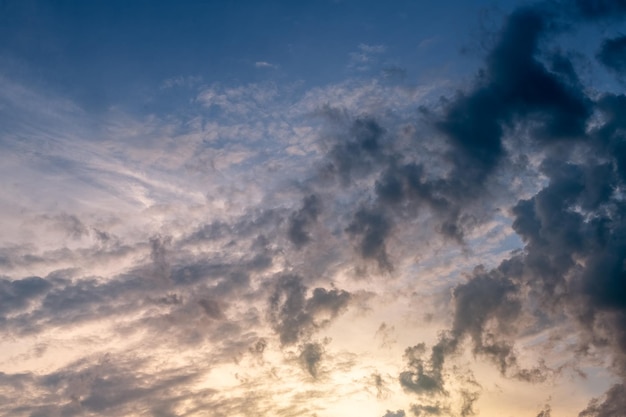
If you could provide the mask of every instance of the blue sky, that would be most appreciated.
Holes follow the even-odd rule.
[[[427,2],[395,1],[391,4],[373,1],[253,2],[222,3],[218,2],[86,2],[27,2],[6,2],[3,6],[2,49],[8,70],[15,74],[59,91],[87,106],[102,108],[125,103],[134,106],[165,79],[187,76],[201,77],[206,82],[217,82],[229,85],[264,81],[287,82],[299,81],[310,87],[338,81],[355,74],[346,65],[350,55],[362,53],[358,45],[384,46],[385,55],[378,57],[374,71],[396,67],[411,73],[412,78],[429,76],[421,72],[446,70],[455,75],[463,69],[450,65],[458,60],[461,48],[476,47],[477,39],[472,39],[481,26],[479,10],[496,15],[511,7],[505,3]],[[264,67],[254,65],[263,62],[273,65]],[[476,19],[465,19],[470,12]]]
[[[427,2],[409,1],[310,1],[166,2],[134,1],[0,1],[0,288],[0,416],[278,416],[617,417],[626,406],[626,274],[626,205],[625,3],[621,0]]]

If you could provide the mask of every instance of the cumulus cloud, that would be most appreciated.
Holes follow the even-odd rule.
[[[458,285],[452,291],[454,317],[451,328],[443,334],[428,354],[424,343],[408,348],[405,355],[408,370],[400,374],[399,381],[406,390],[419,394],[431,392],[445,394],[445,361],[456,353],[465,337],[470,339],[473,353],[491,360],[503,375],[535,383],[543,381],[552,372],[541,363],[527,370],[520,366],[516,353],[515,342],[527,324],[546,312],[553,318],[566,313],[579,323],[579,345],[608,349],[614,358],[614,372],[623,377],[624,371],[623,333],[620,329],[624,313],[624,301],[622,263],[623,206],[619,191],[623,186],[622,163],[620,155],[611,151],[621,141],[615,118],[617,96],[607,95],[595,101],[587,97],[576,78],[547,69],[536,57],[539,38],[550,34],[550,20],[536,8],[525,8],[512,13],[487,59],[487,69],[479,78],[476,88],[468,93],[461,93],[444,107],[444,118],[437,124],[450,140],[454,177],[468,182],[466,189],[480,190],[481,185],[507,157],[503,141],[506,128],[523,120],[531,126],[529,138],[537,145],[545,147],[548,155],[539,168],[548,181],[538,193],[527,199],[520,200],[512,208],[513,228],[524,241],[524,250],[489,271],[478,267],[466,282]],[[402,189],[399,181],[390,179],[380,186],[381,194],[391,201]],[[561,143],[589,150],[589,157],[583,157],[567,152],[556,155],[550,148]],[[607,114],[602,123],[588,132],[588,121],[595,110]],[[466,395],[467,403],[461,414],[470,415],[476,393]],[[605,409],[595,401],[584,413],[601,413]],[[614,401],[611,394],[620,389],[618,385],[607,394],[607,405]]]

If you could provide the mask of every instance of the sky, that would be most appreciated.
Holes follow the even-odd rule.
[[[0,387],[0,416],[22,417],[120,416],[127,417],[347,417],[622,417],[626,406],[626,7],[624,0],[474,1],[342,0],[266,1],[1,0],[0,5]]]

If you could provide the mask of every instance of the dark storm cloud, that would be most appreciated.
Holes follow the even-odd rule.
[[[521,201],[514,209],[516,219],[513,226],[526,243],[526,255],[524,260],[528,278],[537,290],[535,296],[548,304],[558,303],[576,314],[581,324],[593,335],[598,330],[597,326],[607,326],[612,329],[610,336],[602,338],[615,348],[615,354],[619,354],[621,371],[626,371],[624,342],[626,338],[622,325],[626,316],[626,289],[623,265],[626,254],[626,208],[622,199],[615,191],[624,187],[624,182],[618,175],[616,164],[608,164],[591,161],[585,165],[552,162],[543,167],[551,182],[533,198]]]
[[[279,278],[269,301],[270,303],[268,312],[270,321],[278,334],[282,345],[289,345],[309,336],[317,328],[325,326],[341,312],[347,305],[350,299],[350,295],[347,291],[333,289],[315,288],[311,296],[307,298],[308,289],[299,276],[287,275]]]
[[[624,375],[626,334],[623,329],[626,310],[626,292],[624,282],[623,264],[626,257],[626,228],[624,203],[614,191],[620,182],[614,165],[591,160],[586,164],[575,164],[549,159],[542,166],[542,171],[549,179],[547,186],[530,199],[519,201],[512,211],[514,218],[513,227],[525,243],[524,252],[504,261],[494,270],[477,269],[466,283],[456,286],[453,292],[454,318],[452,327],[433,348],[429,360],[407,354],[409,369],[400,375],[400,382],[407,389],[419,394],[429,391],[439,392],[443,390],[442,368],[446,358],[455,352],[465,338],[469,338],[474,353],[492,361],[503,375],[534,383],[545,380],[551,371],[541,364],[529,369],[521,368],[515,353],[514,341],[525,325],[520,316],[525,305],[535,305],[538,310],[530,312],[539,320],[542,314],[570,314],[580,322],[584,342],[612,349],[616,362],[615,372]],[[418,344],[420,356],[425,353],[425,347]],[[607,335],[603,329],[611,329]]]
[[[423,160],[416,148],[401,149],[392,133],[383,128],[373,115],[358,118],[348,124],[344,134],[334,134],[335,142],[325,156],[326,164],[321,176],[330,175],[339,179],[343,186],[366,187],[364,179],[375,176],[374,190],[365,188],[360,206],[355,210],[345,231],[356,243],[356,250],[363,259],[376,261],[382,269],[392,270],[392,263],[388,250],[388,241],[396,232],[397,225],[414,218],[425,208],[433,215],[436,223],[435,230],[444,238],[463,243],[468,231],[484,220],[485,207],[478,208],[490,195],[493,175],[499,168],[504,170],[508,156],[504,145],[507,133],[522,125],[529,129],[534,142],[528,146],[552,147],[558,144],[574,142],[586,138],[586,128],[594,104],[584,93],[573,66],[566,54],[552,53],[549,68],[540,57],[542,41],[555,31],[551,15],[541,8],[526,7],[516,11],[509,16],[492,49],[486,57],[486,65],[470,88],[445,101],[442,112],[424,109],[436,130],[447,138],[447,148],[443,155],[448,164],[443,168],[433,166],[432,160]],[[306,242],[306,235],[297,227],[292,227],[294,242]],[[334,111],[328,118],[346,124],[345,116]],[[304,221],[294,216],[293,226],[298,226]],[[370,198],[373,190],[375,199]]]
[[[581,14],[587,18],[599,18],[613,16],[621,16],[626,14],[626,0],[576,0],[576,4],[578,7]]]
[[[611,352],[614,362],[612,369],[617,375],[626,376],[626,275],[623,270],[626,254],[626,207],[622,194],[625,186],[624,127],[626,96],[605,94],[594,101],[585,96],[572,65],[564,55],[553,56],[550,70],[537,58],[541,39],[552,32],[550,17],[542,14],[540,8],[524,8],[512,13],[487,59],[487,66],[470,93],[461,93],[447,104],[443,119],[436,125],[450,140],[449,158],[452,162],[451,176],[436,183],[419,182],[420,200],[433,204],[432,196],[438,194],[440,207],[455,206],[463,196],[463,191],[451,198],[445,187],[482,193],[481,185],[507,157],[503,144],[505,130],[517,124],[529,126],[530,146],[546,147],[550,151],[539,168],[548,183],[534,196],[521,200],[512,208],[513,228],[525,244],[524,249],[492,270],[477,268],[466,281],[453,289],[453,325],[429,351],[423,343],[409,348],[405,352],[407,368],[398,378],[404,390],[420,395],[446,395],[445,359],[456,353],[464,340],[470,340],[473,353],[492,361],[503,375],[532,383],[543,381],[553,372],[541,363],[527,370],[520,365],[515,350],[515,340],[529,323],[549,323],[566,314],[580,325],[580,349],[584,352],[591,346]],[[379,200],[392,207],[407,200],[407,176],[394,166],[376,183]],[[609,66],[620,66],[621,38],[613,43],[605,43],[599,57]],[[595,10],[590,3],[578,2],[589,16],[614,13],[623,9],[622,2],[600,2]],[[463,415],[471,415],[477,392],[468,390]],[[605,415],[603,403],[595,402],[582,415]],[[618,385],[607,393],[606,408],[614,403],[624,385]],[[589,119],[594,110],[603,116],[588,132]]]
[[[520,118],[527,118],[539,124],[533,137],[548,143],[565,139],[584,137],[586,122],[591,113],[591,103],[580,91],[577,85],[570,85],[557,73],[550,72],[536,57],[541,39],[550,29],[551,23],[541,9],[524,8],[511,13],[494,48],[487,57],[487,68],[479,77],[476,87],[468,93],[462,93],[448,105],[444,118],[437,125],[449,138],[453,146],[450,155],[455,167],[454,176],[469,182],[469,186],[474,186],[488,175],[502,159],[505,153],[502,142],[504,126],[513,126]],[[567,60],[562,56],[561,61]]]
[[[290,216],[288,230],[288,238],[298,250],[308,243],[311,239],[308,229],[317,219],[321,210],[321,200],[317,195],[313,194],[304,198],[303,201],[302,208]]]
[[[604,40],[601,46],[601,48],[597,55],[598,60],[609,69],[615,72],[619,76],[623,77],[626,72],[626,35],[614,38]]]

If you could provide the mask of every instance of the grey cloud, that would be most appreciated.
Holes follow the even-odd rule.
[[[389,132],[374,116],[362,116],[349,123],[346,134],[334,137],[314,191],[328,175],[338,182],[336,199],[354,206],[336,235],[351,238],[361,259],[376,261],[383,270],[391,270],[390,240],[406,220],[415,219],[423,209],[431,211],[441,236],[460,242],[478,221],[471,209],[489,196],[491,181],[498,169],[507,169],[506,132],[520,125],[528,128],[532,143],[521,144],[552,155],[539,168],[548,182],[537,194],[519,201],[512,209],[513,228],[523,240],[526,248],[491,270],[478,268],[452,290],[452,325],[430,349],[423,343],[405,349],[406,368],[398,377],[405,392],[437,399],[448,395],[446,360],[468,341],[474,354],[492,361],[503,375],[531,382],[544,381],[549,371],[540,364],[531,370],[520,367],[515,350],[515,340],[525,323],[522,314],[543,314],[549,318],[566,315],[578,321],[588,343],[614,353],[616,373],[626,375],[626,295],[623,266],[626,253],[623,191],[626,177],[626,149],[624,138],[626,96],[604,95],[595,102],[587,97],[566,54],[550,56],[550,67],[541,59],[541,41],[551,34],[553,23],[539,8],[524,8],[513,13],[500,33],[483,69],[472,86],[444,103],[442,113],[434,115],[436,129],[448,139],[443,169],[413,148],[404,155]],[[298,275],[305,268],[270,276],[257,293],[250,284],[255,277],[280,264],[277,253],[291,249],[276,247],[275,238],[286,230],[288,239],[297,250],[311,242],[317,224],[335,214],[331,202],[321,210],[321,197],[314,193],[303,197],[301,208],[294,212],[284,209],[257,209],[231,221],[216,221],[202,226],[179,241],[157,236],[149,242],[150,262],[106,281],[95,277],[0,280],[0,312],[20,313],[0,324],[5,329],[29,333],[50,325],[66,325],[133,312],[148,305],[161,312],[139,324],[167,332],[179,344],[215,339],[212,359],[251,354],[260,362],[268,342],[251,330],[264,312],[283,346],[299,344],[298,362],[314,378],[318,378],[325,353],[323,344],[310,341],[312,333],[333,321],[349,305],[353,295],[345,291],[318,287]],[[79,415],[84,411],[107,415],[124,414],[135,401],[156,415],[175,415],[172,405],[189,397],[179,392],[172,400],[170,389],[193,379],[193,374],[187,371],[150,378],[140,373],[140,364],[85,371],[68,369],[40,380],[31,375],[0,376],[20,386],[43,385],[54,391],[43,405],[21,405],[11,411],[36,415]],[[581,417],[608,417],[623,409],[624,385],[616,385],[607,393],[606,400],[592,402]],[[237,410],[256,415],[266,401],[251,390],[247,399],[214,400],[216,415],[228,415]],[[248,311],[238,320],[227,320],[233,296],[252,302],[269,295],[267,312]],[[577,1],[583,14],[593,17],[625,11],[622,1]],[[614,44],[606,42],[598,58],[610,68],[622,68],[620,44]],[[426,402],[410,408],[415,416],[451,413],[447,403]],[[461,416],[473,415],[478,391],[461,388]],[[63,227],[75,238],[85,233],[78,217],[63,218]],[[12,258],[9,252],[0,261],[4,264],[47,262],[44,257]],[[214,244],[220,255],[191,255],[195,244]],[[374,374],[374,385],[378,393],[386,389],[381,375]],[[598,123],[588,124],[594,109],[604,116]],[[384,417],[404,417],[404,410],[388,411]],[[188,324],[189,318],[201,320],[204,327]],[[111,240],[99,232],[101,244]],[[547,408],[537,417],[549,417]]]
[[[287,210],[255,208],[248,211],[231,222],[217,220],[200,226],[193,232],[182,239],[181,245],[193,245],[200,242],[224,240],[235,243],[240,240],[252,237],[259,234],[269,234],[270,231],[277,229],[288,215]]]
[[[423,373],[423,363],[418,361],[410,375],[412,384],[407,384],[406,373],[401,374],[400,381],[417,392],[423,391],[424,382],[437,381],[430,386],[437,388],[442,386],[440,369],[445,358],[457,349],[464,337],[470,337],[474,353],[487,357],[494,362],[502,374],[530,382],[544,381],[550,372],[541,365],[531,369],[520,369],[512,341],[517,336],[523,304],[533,301],[551,311],[565,309],[575,313],[591,333],[597,319],[614,329],[610,342],[616,349],[618,357],[624,356],[618,347],[624,339],[623,331],[618,330],[623,316],[626,295],[621,287],[621,263],[625,252],[623,242],[611,234],[623,235],[623,212],[607,184],[615,180],[615,173],[604,164],[583,166],[549,160],[544,163],[543,170],[550,179],[549,184],[530,200],[521,200],[512,210],[515,217],[513,227],[526,243],[524,253],[503,261],[498,268],[488,271],[478,268],[467,282],[459,285],[453,290],[454,318],[452,327],[433,348],[429,361],[430,373]],[[574,211],[571,207],[581,207],[596,214],[587,221],[582,213]],[[576,262],[576,257],[586,257],[585,268]],[[611,312],[607,319],[603,312]],[[522,288],[530,288],[527,294]]]
[[[444,236],[459,242],[463,241],[464,229],[460,207],[468,203],[467,189],[463,190],[463,185],[454,179],[428,179],[423,165],[410,162],[403,165],[393,162],[381,174],[375,184],[375,189],[379,205],[391,207],[396,217],[407,218],[415,217],[423,207],[429,208],[439,222],[438,231]]]
[[[593,135],[602,151],[611,155],[614,159],[617,170],[622,180],[626,179],[626,146],[624,143],[624,134],[623,129],[626,128],[626,95],[605,94],[597,101],[597,108],[604,118],[604,123],[593,130]]]
[[[210,241],[217,240],[221,238],[229,236],[231,228],[229,224],[225,222],[221,221],[215,221],[210,223],[202,225],[196,230],[188,236],[187,236],[185,240],[187,244],[192,244],[205,241]]]
[[[39,296],[43,296],[52,286],[50,282],[39,277],[30,277],[17,280],[0,279],[0,313],[3,320],[5,314],[10,313],[24,309],[29,306],[30,302]]]
[[[222,304],[214,299],[209,298],[205,299],[202,299],[198,302],[206,314],[208,316],[213,319],[222,319],[224,316]]]
[[[626,14],[626,1],[622,0],[576,0],[576,3],[582,16],[588,18],[599,18],[613,16],[618,16]]]
[[[381,269],[391,270],[392,266],[387,253],[385,245],[385,241],[391,232],[391,222],[382,211],[363,207],[355,213],[352,221],[345,230],[351,236],[357,238],[359,252],[363,258],[376,260]]]
[[[261,338],[255,342],[253,346],[249,348],[250,353],[251,353],[255,356],[261,358],[264,352],[268,345],[268,343],[265,338]]]
[[[522,200],[514,209],[516,219],[513,226],[526,242],[525,266],[529,272],[528,276],[537,292],[535,296],[553,305],[558,303],[575,313],[585,328],[592,333],[599,321],[613,329],[610,340],[620,358],[626,353],[622,346],[626,336],[620,328],[626,309],[626,292],[623,288],[623,279],[622,265],[626,250],[622,237],[626,231],[624,202],[612,191],[617,187],[622,187],[623,183],[613,167],[591,162],[587,165],[566,164],[553,162],[544,169],[550,179],[550,184],[529,200]],[[575,212],[572,207],[583,207],[583,212]],[[580,264],[576,259],[584,259],[584,264]],[[626,365],[622,358],[622,368]]]
[[[181,304],[184,300],[182,296],[180,294],[172,293],[168,293],[158,298],[148,298],[148,299],[156,304],[167,305],[177,305]]]
[[[529,382],[540,382],[545,380],[551,372],[542,366],[529,369],[523,368],[519,365],[513,344],[522,308],[522,303],[519,285],[515,280],[521,276],[521,266],[517,258],[503,262],[498,269],[487,271],[478,267],[467,282],[456,286],[453,292],[454,319],[451,329],[442,333],[437,343],[433,345],[428,356],[426,345],[422,343],[406,349],[405,354],[408,370],[401,372],[399,378],[400,384],[408,391],[418,394],[445,394],[446,377],[444,367],[447,358],[455,354],[466,338],[470,338],[473,353],[486,358],[495,364],[501,373],[506,376]],[[477,399],[478,392],[465,389],[466,415],[471,415],[472,405]]]
[[[163,279],[169,279],[171,274],[168,256],[168,250],[171,244],[171,237],[166,237],[156,236],[150,239],[150,250],[151,248],[150,256],[154,266],[156,276]]]
[[[500,371],[504,374],[508,368],[515,364],[516,360],[512,347],[509,343],[503,340],[498,340],[498,334],[505,333],[507,329],[515,325],[521,310],[521,304],[517,294],[518,286],[498,270],[483,274],[479,269],[468,283],[457,286],[454,290],[454,320],[451,331],[452,339],[452,346],[456,347],[465,334],[471,338],[474,352],[488,357],[496,363]],[[487,329],[486,326],[489,321],[496,321],[496,329]]]
[[[548,405],[546,405],[543,410],[542,409],[536,417],[551,417],[551,407]]]
[[[444,359],[443,355],[446,348],[442,343],[433,349],[430,361],[424,359],[426,348],[425,344],[421,343],[420,344],[407,348],[404,355],[409,369],[400,373],[399,380],[402,387],[406,390],[417,394],[434,393],[445,393],[443,369]]]
[[[618,417],[622,415],[626,409],[626,386],[623,384],[616,384],[608,390],[602,402],[598,399],[595,399],[591,401],[586,409],[579,413],[579,417]]]
[[[405,410],[398,410],[394,412],[389,410],[387,410],[387,411],[383,417],[405,417],[406,415],[407,414],[403,411]]]
[[[112,239],[104,244],[99,244],[84,248],[80,248],[73,250],[65,247],[48,251],[37,253],[33,247],[23,246],[17,246],[0,248],[0,264],[6,272],[19,268],[30,267],[50,269],[55,268],[64,268],[68,265],[79,265],[84,262],[93,264],[100,263],[113,263],[119,260],[123,260],[130,255],[139,252],[145,247],[144,243],[133,245],[124,245]]]
[[[55,216],[43,216],[43,218],[54,223],[56,227],[65,232],[67,236],[76,239],[78,239],[89,234],[89,230],[77,216],[65,213],[60,214]]]
[[[2,374],[12,383],[20,382],[25,390],[37,390],[43,394],[35,401],[31,398],[24,396],[24,392],[18,393],[8,402],[0,405],[0,412],[5,412],[9,415],[22,416],[77,416],[93,413],[104,416],[114,416],[125,415],[138,407],[167,409],[171,405],[184,401],[186,397],[184,387],[198,376],[195,371],[183,369],[171,370],[151,375],[144,374],[140,371],[145,364],[141,360],[117,357],[107,355],[99,359],[85,359],[71,364],[52,373],[40,375]]]
[[[540,368],[519,369],[513,346],[507,339],[515,336],[523,302],[531,301],[522,297],[521,287],[528,285],[531,290],[529,296],[550,311],[565,309],[575,314],[586,331],[594,334],[596,326],[609,326],[612,330],[611,335],[603,338],[614,350],[618,363],[618,372],[623,372],[623,350],[624,332],[620,330],[624,315],[626,294],[623,290],[622,264],[626,251],[621,235],[625,234],[622,203],[616,200],[610,183],[617,180],[615,171],[605,164],[578,165],[550,160],[544,163],[543,170],[550,179],[549,184],[530,200],[522,200],[512,209],[515,216],[513,227],[526,243],[524,253],[505,261],[496,269],[489,271],[477,270],[468,282],[457,286],[454,291],[454,321],[450,333],[442,338],[439,344],[453,351],[465,334],[471,338],[474,351],[493,360],[504,375],[509,368],[515,370],[510,376],[531,382],[545,380],[547,370]],[[433,353],[430,361],[434,376],[439,377],[441,356]],[[594,215],[586,218],[582,213],[574,211],[572,207],[580,207]],[[414,372],[413,383],[419,382],[421,373]],[[586,260],[584,266],[575,261],[582,257]]]
[[[455,350],[464,336],[470,337],[474,352],[491,358],[503,374],[531,382],[543,381],[551,371],[540,365],[531,369],[520,369],[512,341],[518,334],[517,326],[523,325],[520,316],[523,306],[537,306],[550,315],[570,314],[580,324],[582,344],[588,343],[612,351],[615,363],[614,371],[621,376],[626,374],[625,332],[626,302],[623,267],[626,249],[623,237],[626,233],[625,210],[623,201],[615,191],[625,185],[619,171],[619,162],[610,154],[604,154],[600,161],[594,157],[575,163],[553,157],[545,160],[540,168],[549,180],[548,184],[530,199],[521,200],[511,209],[514,216],[513,228],[525,242],[524,251],[501,263],[499,267],[489,271],[477,269],[468,282],[457,286],[453,293],[455,315],[452,327],[433,348],[443,346],[443,355],[432,353],[428,363],[429,373],[423,372],[424,360],[415,361],[407,383],[406,372],[400,375],[401,383],[419,393],[430,387],[437,390],[441,385],[440,372],[442,360]],[[592,404],[583,416],[605,412],[602,405]],[[613,403],[619,385],[607,394],[608,405]],[[608,128],[603,132],[608,136],[619,131]],[[603,150],[604,143],[595,144]]]
[[[626,316],[623,264],[626,256],[624,206],[620,190],[624,189],[623,117],[625,98],[620,95],[604,95],[594,102],[584,94],[571,63],[563,55],[553,57],[553,67],[549,70],[537,58],[540,40],[551,33],[553,22],[537,8],[523,8],[512,13],[487,59],[487,67],[470,93],[462,93],[446,105],[444,117],[436,125],[450,140],[449,157],[453,164],[450,179],[438,182],[438,188],[426,187],[426,182],[419,182],[420,199],[431,204],[432,189],[447,197],[446,186],[482,194],[481,185],[507,158],[503,145],[504,130],[519,123],[529,123],[531,144],[549,151],[539,170],[549,179],[547,185],[531,198],[521,200],[512,208],[513,228],[525,243],[524,249],[492,270],[476,269],[467,282],[455,286],[453,293],[454,318],[451,329],[444,333],[428,354],[424,343],[408,348],[405,354],[408,368],[398,379],[405,390],[418,394],[442,394],[445,390],[444,363],[468,337],[474,353],[492,361],[503,375],[533,383],[543,381],[553,372],[541,363],[530,369],[521,368],[515,352],[515,341],[528,320],[569,316],[580,324],[581,348],[588,344],[611,351],[615,361],[614,371],[621,376],[626,375],[626,334],[623,330]],[[407,176],[395,167],[378,180],[377,189],[379,200],[394,207],[407,200]],[[606,117],[588,133],[586,127],[593,110],[601,111]],[[471,415],[477,393],[467,390],[465,415]],[[460,201],[458,196],[439,200],[440,204]],[[603,7],[611,8],[619,3],[606,2]],[[580,150],[584,156],[575,158],[574,150]],[[606,400],[613,403],[612,390]]]
[[[483,180],[504,157],[503,138],[503,127],[514,123],[520,117],[529,117],[540,122],[541,128],[537,130],[535,136],[545,142],[584,137],[585,131],[585,122],[591,114],[591,103],[579,90],[579,86],[566,83],[556,74],[550,72],[536,58],[540,39],[550,27],[550,21],[540,9],[522,8],[512,13],[508,18],[497,43],[487,58],[487,69],[480,77],[474,90],[467,94],[462,93],[448,105],[444,119],[437,124],[449,138],[453,146],[450,156],[455,166],[454,177],[467,181],[472,185]]]
[[[442,406],[438,404],[434,405],[425,405],[420,404],[411,406],[411,411],[416,417],[437,416],[441,415],[449,410],[447,408]]]
[[[371,384],[375,390],[377,399],[382,399],[387,397],[391,390],[387,387],[388,383],[382,375],[378,373],[373,373],[370,380],[369,384]]]
[[[327,155],[329,160],[328,164],[325,168],[331,175],[335,175],[340,179],[342,184],[347,185],[352,181],[358,178],[362,178],[371,172],[386,159],[384,139],[385,131],[376,120],[369,118],[358,118],[352,124],[349,130],[348,139],[339,138]]]
[[[250,275],[264,271],[272,262],[272,258],[264,247],[256,247],[242,258],[237,257],[226,260],[220,253],[213,259],[205,257],[197,259],[176,251],[177,243],[154,237],[151,242],[150,260],[146,263],[137,265],[128,272],[103,280],[98,277],[82,276],[78,271],[66,270],[57,272],[44,279],[35,277],[12,281],[0,280],[0,296],[5,300],[0,310],[9,308],[19,313],[0,321],[0,328],[10,333],[23,334],[36,333],[48,326],[65,326],[102,318],[122,315],[144,308],[147,303],[177,310],[186,308],[186,301],[194,304],[210,317],[217,319],[221,318],[230,298],[239,294],[250,285]],[[210,289],[203,288],[207,283],[211,285]],[[188,295],[195,290],[195,298]],[[24,310],[27,305],[31,307],[28,311]]]
[[[282,344],[290,344],[296,342],[312,325],[313,319],[308,312],[305,311],[306,297],[306,288],[299,277],[293,276],[287,276],[280,279],[273,294],[270,299],[270,319],[279,335]]]
[[[272,325],[279,335],[281,344],[286,345],[292,344],[303,338],[308,337],[315,329],[323,326],[336,317],[347,305],[350,299],[350,294],[343,290],[316,288],[311,296],[307,298],[308,289],[298,276],[289,275],[278,278],[269,301],[269,318]]]
[[[472,416],[476,414],[474,408],[474,404],[479,398],[479,393],[475,391],[462,390],[461,393],[462,398],[462,402],[460,412],[460,416],[463,417]]]
[[[406,154],[396,148],[393,137],[385,132],[372,117],[365,119],[358,119],[354,122],[347,135],[349,139],[334,146],[326,156],[331,168],[329,172],[340,178],[343,186],[352,185],[356,190],[367,185],[362,179],[372,175],[376,177],[374,188],[375,200],[364,199],[351,216],[350,221],[345,230],[356,243],[356,250],[363,259],[376,261],[381,269],[391,271],[393,266],[386,247],[387,241],[395,232],[394,227],[396,219],[400,221],[413,218],[419,214],[421,208],[429,208],[441,224],[437,229],[443,236],[462,242],[465,229],[470,225],[470,217],[462,213],[461,205],[468,206],[468,201],[478,196],[469,197],[472,193],[467,184],[463,184],[455,179],[443,179],[431,178],[427,176],[423,165],[412,160],[418,156],[413,150]],[[369,196],[370,189],[364,189],[362,194]],[[358,179],[353,173],[360,173]]]
[[[319,343],[307,343],[300,347],[300,353],[298,359],[302,365],[313,378],[317,378],[319,370],[320,364],[324,355],[324,347]]]
[[[592,113],[593,103],[584,93],[571,63],[565,54],[553,54],[551,70],[539,58],[541,41],[551,33],[554,25],[549,14],[540,8],[526,7],[513,12],[508,18],[486,60],[486,67],[469,90],[458,94],[444,103],[442,115],[426,110],[435,128],[448,139],[448,148],[444,155],[449,165],[445,170],[433,169],[428,161],[420,162],[419,150],[400,151],[394,137],[371,116],[356,119],[344,135],[338,134],[335,144],[326,155],[327,173],[339,178],[343,185],[363,186],[362,179],[375,175],[375,200],[363,199],[345,230],[357,242],[357,250],[363,259],[376,260],[383,269],[392,270],[392,264],[387,249],[387,240],[396,233],[395,225],[418,215],[422,209],[428,209],[438,223],[436,230],[445,238],[462,243],[468,230],[481,223],[486,208],[474,209],[490,192],[491,178],[498,169],[502,169],[508,156],[504,148],[505,132],[523,123],[531,130],[535,145],[549,148],[561,143],[571,143],[585,138],[587,122]],[[364,190],[366,197],[371,190]]]
[[[304,198],[303,201],[302,208],[290,216],[288,231],[288,238],[298,250],[308,243],[311,239],[310,235],[307,229],[316,221],[322,208],[320,199],[317,195],[313,194]]]
[[[597,55],[598,60],[609,69],[615,72],[619,76],[623,77],[626,72],[626,36],[620,36],[618,37],[604,40],[601,46],[601,48]]]
[[[350,299],[351,294],[343,290],[331,289],[333,290],[327,290],[323,288],[315,288],[311,297],[307,299],[306,309],[314,315],[318,316],[324,313],[328,313],[329,316],[333,318],[346,306]]]

